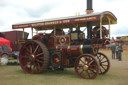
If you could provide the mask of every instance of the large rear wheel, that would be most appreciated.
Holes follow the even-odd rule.
[[[80,56],[76,59],[75,64],[75,70],[77,74],[80,78],[87,79],[94,79],[97,75],[99,71],[99,65],[97,61],[94,56],[93,56],[89,54],[85,54]]]
[[[49,53],[47,48],[44,44],[39,41],[35,40],[31,40],[27,42],[22,46],[22,47],[20,51],[19,58],[19,60],[21,67],[24,71],[24,72],[32,74],[36,74],[41,72],[43,69],[48,68],[49,60]]]

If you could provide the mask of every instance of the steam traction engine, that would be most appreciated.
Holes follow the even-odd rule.
[[[18,24],[12,25],[13,29],[17,29],[22,28],[24,32],[24,28],[29,28],[31,27],[33,31],[33,28],[37,31],[44,30],[42,31],[52,30],[52,32],[50,33],[39,33],[33,37],[33,33],[32,31],[32,34],[33,38],[25,43],[20,50],[19,59],[21,67],[26,73],[35,74],[39,73],[45,69],[51,68],[51,69],[55,70],[74,67],[77,75],[81,78],[87,79],[91,79],[95,78],[98,74],[104,74],[109,71],[110,63],[108,58],[105,54],[98,52],[100,48],[107,44],[109,44],[109,40],[110,34],[109,36],[110,28],[110,24],[116,24],[116,17],[110,12],[106,11],[106,12],[97,13],[81,15],[77,16],[61,18],[58,19],[46,20],[31,22]],[[81,27],[87,27],[87,33],[83,31],[81,31]],[[63,30],[68,28],[69,30],[70,31],[66,34]],[[92,24],[91,29],[87,24],[91,22]],[[108,29],[102,26],[104,25],[108,25]],[[85,36],[87,35],[87,39]]]

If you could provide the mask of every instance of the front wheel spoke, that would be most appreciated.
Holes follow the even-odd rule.
[[[100,73],[102,73],[101,67],[99,70],[100,70]]]
[[[89,65],[89,67],[92,67],[90,68],[97,66],[95,65]]]
[[[87,57],[87,56],[85,56],[83,57],[86,62],[88,58]]]
[[[91,64],[94,60],[92,58],[88,57],[86,58],[87,64]]]
[[[92,71],[94,70],[90,70],[88,71],[92,72],[92,73],[94,76],[96,72]]]
[[[107,66],[109,65],[101,64],[101,66]]]
[[[83,66],[78,66],[77,69],[78,70],[84,69],[81,67]]]
[[[101,61],[101,55],[97,55],[97,56]]]
[[[92,69],[97,67],[97,65],[93,64],[88,66],[90,67],[88,68],[92,68]]]
[[[93,68],[89,68],[89,70],[95,70],[95,71],[97,70]]]
[[[89,71],[88,73],[88,69],[86,72],[89,78],[91,77]]]
[[[102,65],[101,67],[105,70],[106,70]]]
[[[84,72],[84,68],[80,73],[81,74]]]
[[[101,61],[106,57],[104,57],[99,61]]]
[[[92,62],[93,64],[94,60],[93,60],[88,63],[90,66]]]
[[[43,55],[43,54],[43,52],[36,55],[37,56]]]
[[[86,65],[84,61],[80,59],[81,62],[85,65]]]
[[[97,57],[100,61],[100,56],[98,55],[97,56]]]
[[[100,62],[103,63],[108,62],[106,61],[102,61],[104,62]]]
[[[78,68],[76,69],[79,70],[84,69],[80,67]]]

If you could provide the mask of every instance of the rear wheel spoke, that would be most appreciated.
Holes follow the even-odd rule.
[[[44,57],[38,57],[38,59],[44,59]]]
[[[36,55],[36,57],[44,54],[42,53],[40,53]]]
[[[32,65],[31,62],[29,67],[32,71]]]
[[[44,62],[37,59],[36,60],[37,62],[42,63]]]
[[[21,58],[29,59],[29,57],[28,56],[24,56]]]
[[[30,49],[26,48],[26,53],[32,54],[31,53]]]
[[[37,45],[35,50],[34,51],[34,55],[39,47],[39,45]]]
[[[40,65],[37,61],[37,69],[40,69]]]

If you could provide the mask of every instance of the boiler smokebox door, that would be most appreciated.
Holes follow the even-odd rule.
[[[69,35],[66,35],[62,36],[56,36],[56,45],[70,45],[70,36]]]

